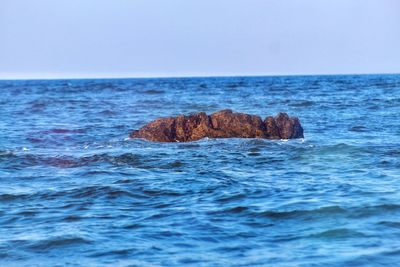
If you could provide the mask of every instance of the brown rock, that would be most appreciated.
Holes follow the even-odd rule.
[[[279,130],[279,132],[280,138],[284,139],[288,139],[295,138],[298,136],[303,135],[303,130],[300,124],[299,119],[295,117],[293,118],[289,118],[288,114],[284,113],[279,113],[275,119],[276,124]]]
[[[240,113],[235,113],[228,109],[219,111],[208,116],[207,114],[203,112],[186,116],[182,115],[175,117],[161,118],[151,122],[140,129],[133,131],[130,135],[131,138],[143,138],[150,141],[167,142],[183,142],[199,140],[206,137],[213,138],[230,138],[235,137],[248,138],[284,139],[299,138],[303,138],[303,129],[300,124],[299,119],[295,117],[291,118],[285,113],[280,113],[274,118],[270,116],[263,121],[259,116]]]

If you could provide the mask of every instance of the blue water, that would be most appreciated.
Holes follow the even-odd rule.
[[[370,75],[366,76],[339,76],[154,79],[29,81],[0,81],[0,266],[301,266],[399,266],[400,257],[400,75]],[[209,113],[227,108],[264,117],[282,111],[299,117],[305,132],[305,139],[276,141],[255,139],[207,139],[189,143],[157,143],[128,139],[129,132],[160,116],[170,116],[202,111]]]

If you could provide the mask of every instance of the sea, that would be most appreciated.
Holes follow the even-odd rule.
[[[0,81],[0,266],[296,266],[400,266],[400,75],[334,75],[326,76],[228,77],[188,78],[49,80],[30,80]],[[204,139],[193,142],[161,143],[129,138],[130,132],[157,118],[200,112],[212,113],[227,108],[235,111],[259,115],[263,118],[283,111],[299,118],[304,129],[304,138],[291,140],[235,139]]]

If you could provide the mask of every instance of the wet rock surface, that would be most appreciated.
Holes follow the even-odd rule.
[[[150,141],[165,142],[186,142],[199,140],[206,137],[211,138],[253,138],[276,139],[282,139],[303,138],[303,129],[297,117],[290,117],[285,113],[279,113],[276,117],[269,116],[263,121],[260,116],[234,112],[228,109],[219,111],[210,115],[203,112],[187,115],[180,115],[176,117],[160,118],[149,123],[138,130],[132,131],[130,135],[131,138],[142,138]]]

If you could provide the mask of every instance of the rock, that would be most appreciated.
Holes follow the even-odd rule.
[[[294,117],[290,118],[287,113],[280,113],[275,117],[268,116],[263,122],[259,116],[232,112],[232,110],[227,109],[208,115],[204,112],[188,115],[180,115],[176,117],[162,118],[157,119],[149,123],[138,130],[131,132],[130,138],[142,138],[150,141],[165,142],[185,142],[198,140],[206,137],[213,138],[254,138],[277,139],[282,139],[303,138],[303,129],[298,118]]]

